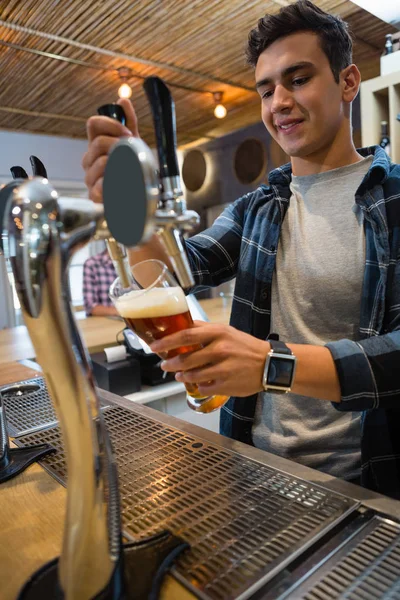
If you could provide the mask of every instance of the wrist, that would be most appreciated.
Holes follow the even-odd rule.
[[[283,342],[278,340],[276,336],[269,341],[270,348],[265,361],[263,372],[262,385],[263,391],[275,394],[287,393],[291,391],[294,383],[296,368],[296,364],[297,360],[291,349]]]
[[[264,391],[263,382],[264,370],[266,361],[269,353],[271,349],[271,344],[267,341],[260,341],[259,360],[259,372],[258,383],[259,381],[257,392],[261,392]]]

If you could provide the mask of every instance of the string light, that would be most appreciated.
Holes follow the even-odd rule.
[[[120,98],[130,98],[132,95],[132,89],[127,82],[128,79],[131,75],[131,69],[128,67],[119,67],[118,71],[121,82],[122,82],[118,90],[118,94]]]
[[[222,103],[223,96],[223,92],[214,92],[213,95],[215,104],[214,113],[215,117],[220,119],[225,118],[227,114],[227,110],[225,106]]]

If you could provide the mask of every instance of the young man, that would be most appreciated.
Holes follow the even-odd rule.
[[[262,119],[268,131],[290,157],[291,162],[269,174],[270,186],[263,186],[233,203],[207,231],[185,242],[197,285],[215,286],[236,276],[236,285],[230,326],[198,324],[195,328],[169,337],[153,345],[153,350],[159,352],[183,345],[202,344],[201,350],[163,362],[165,370],[176,372],[178,381],[197,381],[206,394],[219,393],[233,396],[221,412],[221,433],[348,480],[360,478],[366,487],[400,498],[400,230],[400,168],[390,162],[384,151],[377,147],[356,151],[352,140],[351,105],[359,90],[360,73],[352,61],[352,43],[343,21],[320,10],[307,0],[302,0],[282,9],[277,15],[264,17],[250,34],[247,52],[250,64],[255,67],[256,87],[261,97]],[[122,101],[132,133],[109,119],[94,117],[88,121],[89,149],[83,161],[91,197],[101,202],[102,175],[108,151],[119,135],[138,135],[136,118],[129,102]],[[132,261],[164,256],[155,241],[133,253]],[[266,358],[270,351],[281,351],[285,358]],[[280,342],[267,339],[272,332],[279,334]]]

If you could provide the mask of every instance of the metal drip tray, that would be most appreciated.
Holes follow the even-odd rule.
[[[348,498],[328,491],[291,476],[174,428],[135,410],[129,410],[119,406],[109,406],[103,413],[111,437],[118,463],[124,535],[132,539],[143,538],[162,529],[169,529],[191,543],[191,549],[177,562],[176,575],[186,581],[200,597],[216,600],[244,599],[249,597],[311,544],[356,508],[357,503]],[[47,442],[57,449],[57,453],[46,458],[42,463],[54,476],[65,482],[66,478],[65,458],[58,428],[52,428],[17,439],[18,446]]]
[[[5,408],[8,427],[8,432],[11,437],[20,436],[57,423],[57,419],[44,379],[41,377],[23,381],[10,385],[1,387],[0,390]]]
[[[296,586],[283,595],[279,600],[338,600],[376,600],[381,599],[400,600],[400,524],[376,516],[346,543],[304,582]]]
[[[57,425],[58,421],[45,381],[43,377],[39,377],[0,387],[0,390],[5,408],[6,414],[8,434],[12,437],[18,437],[29,434],[42,429]],[[102,407],[108,403],[100,401]]]

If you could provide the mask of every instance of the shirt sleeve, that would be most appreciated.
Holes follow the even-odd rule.
[[[96,275],[92,266],[86,261],[83,267],[83,293],[85,310],[87,316],[90,316],[94,307],[99,304],[97,290]]]
[[[341,389],[341,403],[334,403],[335,408],[342,411],[360,411],[368,409],[400,407],[400,329],[386,334],[372,337],[359,341],[342,340],[328,343],[326,346],[330,351],[334,360],[338,375]]]
[[[251,194],[248,194],[227,207],[217,219],[211,227],[189,239],[185,243],[190,264],[196,284],[192,291],[199,291],[204,288],[214,287],[232,279],[236,276],[237,267],[239,259],[245,213]]]

